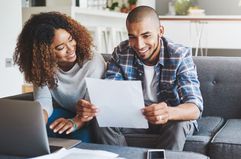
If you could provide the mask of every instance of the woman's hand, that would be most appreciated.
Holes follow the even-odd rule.
[[[50,129],[52,129],[54,133],[58,133],[61,134],[65,132],[67,133],[65,134],[69,134],[80,128],[84,125],[84,122],[81,121],[77,116],[77,115],[72,119],[70,119],[60,118],[56,120],[50,125]]]
[[[80,99],[77,103],[77,114],[80,120],[84,122],[87,122],[93,119],[93,117],[95,117],[98,112],[98,111],[97,107],[90,103],[89,101],[81,99],[81,101]]]
[[[77,103],[77,115],[72,119],[70,119],[60,118],[56,120],[50,125],[50,129],[51,129],[56,133],[63,134],[61,133],[66,132],[66,134],[69,134],[74,131],[78,129],[84,125],[84,123],[89,121],[93,119],[94,115],[95,117],[98,111],[96,107],[89,102],[85,100],[79,100]]]
[[[44,118],[46,125],[48,121],[48,115],[47,111],[43,109]]]

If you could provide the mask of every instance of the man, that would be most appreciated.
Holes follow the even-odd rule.
[[[174,43],[163,37],[164,29],[160,24],[158,16],[154,9],[146,6],[139,6],[130,12],[127,17],[126,24],[128,32],[129,40],[120,43],[120,45],[116,47],[114,51],[106,73],[106,79],[123,80],[141,80],[142,82],[145,103],[145,107],[143,110],[143,114],[148,121],[149,125],[149,129],[135,129],[113,128],[99,128],[96,124],[96,136],[99,143],[122,145],[127,145],[124,134],[136,133],[159,134],[156,144],[156,148],[162,148],[174,150],[183,150],[185,142],[187,136],[192,135],[197,127],[196,119],[200,117],[203,107],[202,98],[197,77],[196,69],[191,56],[191,50],[188,48]]]

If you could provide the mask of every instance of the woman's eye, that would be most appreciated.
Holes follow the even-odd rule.
[[[70,43],[73,39],[73,38],[72,35],[69,39]]]
[[[58,51],[60,51],[64,49],[63,45],[62,47],[59,47],[55,49]]]

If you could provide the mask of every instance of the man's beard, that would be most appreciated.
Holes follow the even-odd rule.
[[[149,63],[148,62],[154,55],[158,48],[160,44],[160,39],[158,34],[157,41],[158,42],[156,47],[151,54],[147,59],[145,59],[141,60],[145,63],[145,62]]]

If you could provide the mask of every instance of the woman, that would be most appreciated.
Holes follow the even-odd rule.
[[[85,77],[101,78],[105,69],[105,64],[104,60],[100,54],[92,54],[92,47],[93,45],[91,36],[87,30],[84,27],[74,20],[67,16],[57,12],[48,12],[34,15],[26,22],[18,38],[17,44],[14,55],[14,62],[19,65],[20,71],[24,73],[25,80],[33,84],[34,88],[34,99],[40,103],[43,108],[44,115],[46,122],[50,123],[48,132],[50,136],[77,138],[88,142],[89,138],[86,138],[86,131],[80,133],[78,129],[83,128],[86,122],[90,121],[94,117],[98,110],[94,106],[86,112],[85,111],[80,114],[76,113],[76,106],[86,102],[84,99],[88,98],[85,81]],[[53,102],[60,107],[57,109],[53,109]]]

